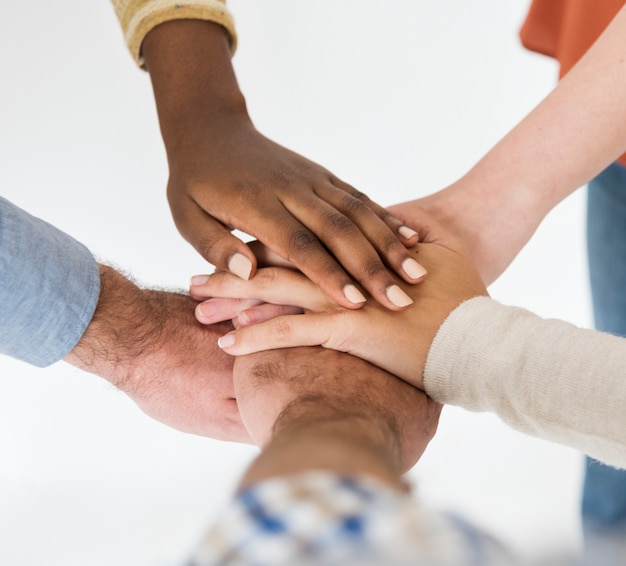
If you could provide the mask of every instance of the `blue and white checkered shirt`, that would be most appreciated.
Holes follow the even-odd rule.
[[[353,566],[503,566],[517,564],[496,540],[454,516],[430,511],[420,506],[411,495],[397,491],[368,477],[348,477],[326,472],[311,472],[261,482],[239,493],[218,522],[199,545],[188,566],[267,566],[272,565],[299,566],[322,565]]]

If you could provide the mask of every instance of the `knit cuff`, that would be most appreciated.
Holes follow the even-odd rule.
[[[121,25],[126,43],[132,56],[140,67],[144,69],[144,61],[140,51],[144,39],[149,32],[158,25],[168,21],[184,19],[194,19],[214,22],[224,27],[229,34],[231,53],[235,53],[237,38],[233,18],[227,9],[224,0],[195,0],[191,2],[166,0],[112,0],[117,15]]]

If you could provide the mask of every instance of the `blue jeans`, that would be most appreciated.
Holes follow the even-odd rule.
[[[598,330],[626,337],[626,168],[618,164],[612,164],[588,185],[587,226],[588,256],[595,325]],[[582,504],[582,516],[585,529],[626,529],[626,471],[613,469],[587,457]]]

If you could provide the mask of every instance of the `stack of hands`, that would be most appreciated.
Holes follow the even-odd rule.
[[[605,34],[553,92],[457,182],[425,198],[384,209],[327,170],[266,138],[254,128],[233,71],[228,33],[220,25],[198,20],[175,20],[157,26],[142,40],[142,56],[151,78],[170,169],[168,196],[176,226],[197,250],[222,272],[194,278],[190,298],[141,290],[108,274],[103,281],[126,287],[128,315],[97,315],[94,326],[111,339],[93,341],[91,327],[67,359],[118,384],[148,413],[181,429],[233,440],[264,442],[268,431],[252,427],[248,406],[237,407],[240,356],[271,349],[302,346],[326,347],[366,360],[418,389],[422,387],[423,370],[429,347],[441,323],[463,300],[486,293],[485,286],[499,276],[531,236],[547,212],[623,152],[623,106],[617,99],[624,88],[623,75],[608,74],[604,68],[621,62],[621,30],[626,24],[626,11],[622,10]],[[595,152],[581,151],[573,132],[595,132],[605,124],[615,124],[613,136],[595,136],[607,142]],[[247,233],[267,247],[254,250],[232,234],[232,228]],[[563,154],[580,155],[581,159],[545,160],[547,142]],[[596,88],[586,89],[585,112],[580,114],[580,88],[591,83]],[[188,314],[195,307],[198,323]],[[143,324],[129,324],[138,315]],[[540,131],[543,144],[535,143]],[[609,91],[617,100],[606,100]]]
[[[406,249],[429,273],[413,286],[399,281],[394,282],[412,301],[404,310],[390,310],[370,297],[360,309],[347,308],[337,304],[307,277],[262,246],[255,246],[262,266],[249,281],[223,271],[193,278],[190,295],[200,302],[196,308],[196,315],[201,324],[212,325],[231,320],[235,329],[218,339],[222,350],[236,357],[234,368],[234,389],[243,421],[253,440],[262,446],[269,440],[274,422],[283,409],[303,396],[317,393],[318,381],[324,382],[324,374],[341,381],[340,392],[348,404],[356,405],[358,396],[346,396],[354,383],[360,383],[356,371],[336,372],[336,358],[313,352],[310,363],[303,363],[304,367],[316,367],[317,382],[303,375],[299,383],[292,371],[285,371],[281,361],[299,357],[286,350],[273,350],[303,346],[316,346],[343,352],[362,359],[384,370],[382,380],[387,384],[392,375],[406,382],[394,403],[402,403],[423,388],[423,371],[429,348],[440,326],[450,312],[467,299],[488,293],[462,241],[445,229],[423,210],[414,208],[414,225],[419,230],[419,242]],[[274,371],[250,371],[255,360],[277,360]],[[407,383],[415,390],[407,395]],[[416,402],[414,417],[420,413]],[[393,401],[393,395],[381,397]],[[243,379],[241,374],[255,377]]]
[[[239,355],[295,346],[321,346],[361,358],[419,388],[429,346],[442,320],[464,299],[487,292],[460,239],[438,225],[415,201],[386,210],[324,168],[262,136],[253,126],[234,75],[227,35],[221,26],[199,20],[176,20],[156,27],[146,36],[141,49],[151,78],[170,167],[168,194],[173,216],[182,235],[221,272],[194,278],[190,297],[140,288],[111,268],[101,266],[103,292],[92,323],[66,361],[104,377],[131,396],[146,413],[178,429],[222,439],[247,442],[267,440],[268,432],[252,425],[253,404],[240,403]],[[233,227],[257,239],[258,246],[248,245],[231,234]],[[285,406],[298,395],[295,390],[280,401]],[[276,381],[290,379],[277,373]]]
[[[219,24],[185,17],[157,24],[141,39],[140,56],[150,74],[169,165],[168,199],[178,230],[218,272],[194,277],[189,295],[140,288],[113,268],[100,264],[100,295],[88,329],[64,360],[105,378],[128,394],[146,413],[175,428],[220,439],[255,443],[264,449],[244,478],[243,484],[280,474],[295,473],[321,467],[343,473],[367,473],[401,490],[400,475],[415,464],[435,432],[441,408],[424,393],[424,372],[432,342],[445,319],[464,301],[487,293],[485,286],[497,278],[523,247],[549,210],[624,152],[626,74],[622,72],[626,11],[624,7],[604,34],[559,86],[456,183],[430,196],[385,209],[324,168],[266,138],[253,126],[231,64],[233,37]],[[231,234],[235,228],[258,240],[250,246]],[[113,2],[125,22],[127,2]]]

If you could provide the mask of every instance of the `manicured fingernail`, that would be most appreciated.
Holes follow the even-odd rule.
[[[413,300],[397,285],[392,285],[387,288],[386,293],[387,297],[391,303],[398,307],[404,307],[409,305],[413,303]]]
[[[210,318],[214,313],[214,309],[213,304],[211,301],[207,301],[202,303],[198,304],[196,308],[203,317]]]
[[[404,238],[406,239],[410,239],[416,235],[418,235],[416,231],[408,227],[403,225],[398,230],[399,234]]]
[[[227,264],[229,272],[233,273],[242,279],[249,280],[252,269],[252,263],[247,257],[240,253],[236,251],[229,259]]]
[[[348,284],[343,289],[345,297],[353,304],[360,304],[366,302],[366,298],[359,290],[356,286],[352,284]]]
[[[427,273],[426,269],[415,260],[411,258],[406,258],[402,264],[402,268],[405,273],[412,279],[416,280],[422,278]]]
[[[206,283],[209,279],[209,275],[196,275],[191,278],[191,285],[196,286],[202,285]]]
[[[235,338],[234,334],[230,333],[223,336],[218,339],[218,346],[221,348],[226,348],[234,345],[235,343]]]

